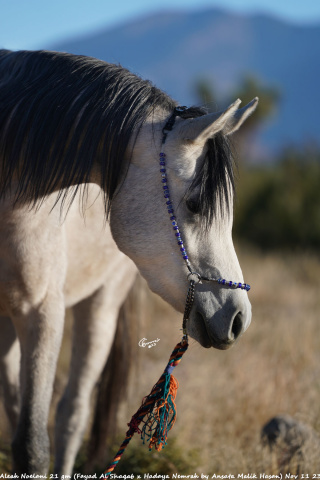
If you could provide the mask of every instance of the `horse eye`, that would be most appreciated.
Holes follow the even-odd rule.
[[[189,211],[194,214],[199,214],[201,209],[200,210],[200,205],[199,201],[189,199],[186,201],[186,205]]]

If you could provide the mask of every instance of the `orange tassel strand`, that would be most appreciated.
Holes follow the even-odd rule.
[[[161,451],[164,446],[166,445],[166,441],[169,430],[172,428],[176,420],[176,406],[174,401],[177,393],[178,386],[179,386],[178,382],[172,374],[169,380],[169,391],[166,399],[162,399],[155,408],[154,415],[154,420],[157,424],[157,428],[149,443],[149,451],[154,446],[157,451]],[[164,423],[164,428],[161,434],[160,434],[158,426]],[[174,412],[171,418],[170,422],[168,421],[171,411]],[[171,406],[169,403],[168,399],[170,399]]]

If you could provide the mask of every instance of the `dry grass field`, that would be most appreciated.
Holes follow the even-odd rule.
[[[320,306],[320,263],[318,258],[311,255],[277,254],[263,255],[248,249],[240,249],[239,255],[245,278],[252,286],[250,297],[253,308],[253,320],[251,326],[235,347],[228,351],[206,350],[192,342],[176,373],[180,386],[177,397],[178,419],[172,433],[183,448],[199,448],[201,456],[197,470],[205,473],[234,474],[250,472],[276,473],[277,467],[274,457],[269,454],[269,450],[261,447],[260,428],[272,417],[281,413],[286,413],[320,431],[320,339],[319,328]],[[143,353],[150,368],[143,370],[148,377],[142,383],[151,385],[157,377],[179,332],[181,317],[174,313],[170,314],[168,308],[154,297],[157,313],[144,336],[162,339],[156,347]],[[320,471],[320,461],[314,451],[305,452],[300,471],[316,473]]]
[[[180,384],[176,400],[178,412],[177,422],[170,434],[167,447],[160,453],[149,453],[147,447],[142,445],[139,438],[135,438],[125,454],[130,460],[130,448],[136,461],[140,455],[146,455],[150,460],[141,460],[140,473],[156,473],[161,474],[173,472],[188,474],[222,475],[259,474],[275,475],[280,471],[277,454],[271,454],[267,447],[262,446],[260,439],[261,427],[272,417],[278,414],[286,413],[320,431],[320,339],[319,328],[320,306],[320,262],[318,257],[312,254],[263,254],[247,247],[237,248],[245,279],[251,284],[250,297],[253,309],[253,318],[251,326],[235,347],[228,351],[206,350],[191,340],[191,344],[175,374]],[[120,441],[126,430],[126,424],[140,404],[141,398],[148,393],[160,375],[175,344],[180,338],[181,317],[154,295],[147,293],[143,302],[143,316],[147,319],[140,328],[140,338],[145,337],[149,340],[160,339],[156,346],[150,349],[137,347],[137,367],[133,373],[127,403],[121,407],[119,418]],[[317,449],[310,445],[298,458],[294,457],[289,465],[281,467],[292,473],[314,474],[320,472],[320,462]],[[53,408],[65,382],[69,353],[70,321],[69,319],[58,371],[53,402]],[[8,453],[9,437],[8,428],[1,410],[0,437],[1,445],[0,464],[5,472],[9,467]],[[143,467],[145,461],[149,461],[148,467]],[[160,458],[166,459],[158,464]]]

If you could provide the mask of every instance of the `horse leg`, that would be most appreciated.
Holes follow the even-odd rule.
[[[94,413],[90,435],[88,439],[87,455],[88,459],[86,463],[85,468],[88,473],[92,471],[100,470],[107,464],[107,459],[111,457],[111,446],[115,441],[117,434],[118,427],[117,416],[119,409],[123,402],[127,399],[130,374],[136,365],[137,358],[138,338],[139,327],[141,326],[142,300],[145,291],[141,289],[140,282],[135,282],[119,311],[116,330],[113,345],[99,381],[94,408]]]
[[[74,308],[74,326],[73,345],[70,374],[69,380],[64,394],[58,406],[56,422],[55,441],[56,445],[55,454],[55,472],[59,475],[71,475],[76,455],[79,449],[87,424],[90,407],[90,400],[92,392],[100,376],[110,351],[114,337],[119,309],[133,282],[136,275],[135,271],[128,271],[125,278],[113,276],[113,282],[103,286],[90,297],[77,304]]]
[[[67,265],[65,228],[60,222],[60,210],[52,210],[57,195],[47,198],[35,211],[30,211],[30,206],[18,203],[14,209],[9,194],[0,204],[0,217],[1,221],[0,240],[0,314],[11,318],[20,346],[21,353],[20,372],[20,400],[21,404],[19,418],[12,445],[13,467],[17,474],[33,474],[44,475],[48,472],[50,454],[47,424],[57,360],[62,338],[65,310],[64,289]]]
[[[4,405],[11,428],[12,433],[16,430],[20,408],[19,385],[20,359],[20,346],[11,319],[8,317],[0,317],[0,373],[4,399]]]
[[[48,470],[50,457],[49,440],[47,429],[48,416],[58,355],[62,339],[65,309],[62,290],[58,292],[53,285],[50,290],[50,285],[45,297],[36,307],[28,308],[28,312],[16,313],[13,317],[13,321],[21,347],[21,368],[20,372],[21,392],[21,410],[18,425],[12,445],[12,450],[15,474],[46,474]]]

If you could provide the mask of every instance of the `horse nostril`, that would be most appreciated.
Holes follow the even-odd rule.
[[[231,333],[232,340],[236,340],[240,335],[243,329],[242,315],[241,312],[237,312],[239,313],[235,316],[232,326]]]

